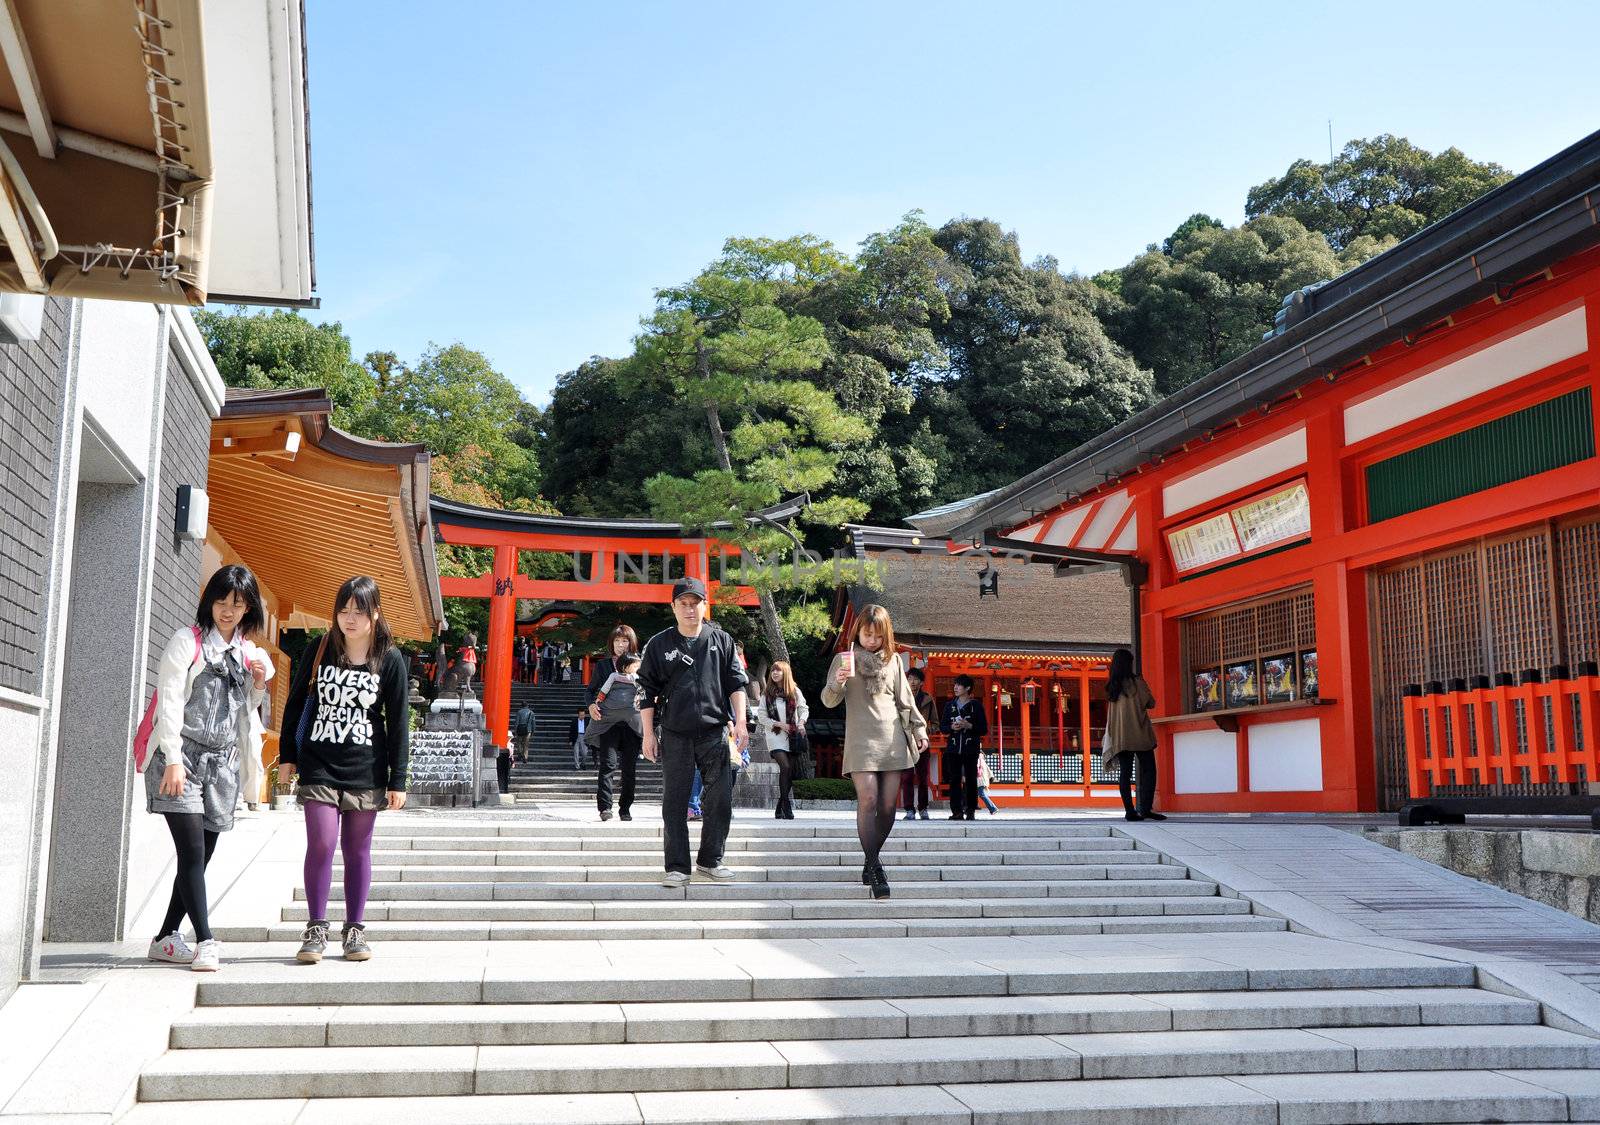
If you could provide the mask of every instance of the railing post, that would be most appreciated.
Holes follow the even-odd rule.
[[[1424,798],[1431,794],[1424,777],[1423,701],[1421,697],[1421,685],[1409,684],[1402,687],[1402,697],[1404,712],[1404,735],[1410,794],[1414,798]]]

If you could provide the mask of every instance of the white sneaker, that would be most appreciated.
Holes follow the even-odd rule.
[[[664,873],[660,881],[660,885],[667,888],[682,888],[688,885],[691,877],[686,873],[675,871],[669,871]]]
[[[724,864],[720,863],[714,867],[708,867],[704,865],[697,865],[696,870],[702,875],[716,881],[723,882],[732,880],[735,876],[735,872]]]
[[[152,940],[147,956],[150,961],[179,964],[190,964],[195,960],[196,952],[186,941],[180,931],[175,931],[169,935]]]
[[[192,971],[201,972],[215,972],[220,968],[220,942],[214,939],[200,942],[195,952],[190,966]]]

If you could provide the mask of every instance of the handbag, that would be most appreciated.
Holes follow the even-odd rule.
[[[133,762],[135,771],[142,773],[149,762],[150,750],[150,742],[153,736],[158,699],[158,692],[153,692],[146,709],[136,729],[132,745]],[[201,632],[198,626],[190,626],[194,645],[194,651],[190,662],[191,666],[200,659],[202,650]]]
[[[311,716],[314,710],[313,701],[316,673],[322,662],[327,646],[328,634],[325,633],[320,640],[308,674],[306,699],[303,703],[296,731],[295,748],[297,757],[309,734]]]

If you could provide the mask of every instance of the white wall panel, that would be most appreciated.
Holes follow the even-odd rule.
[[[148,471],[151,458],[152,412],[154,403],[158,343],[157,312],[153,305],[119,301],[87,300],[82,303],[79,363],[79,392],[85,411],[92,416],[100,431],[123,460],[140,472]]]
[[[1320,791],[1323,787],[1320,734],[1322,725],[1317,718],[1291,721],[1253,724],[1248,729],[1249,788],[1253,792]]]
[[[1585,311],[1581,307],[1456,360],[1344,409],[1345,442],[1355,443],[1517,379],[1587,350]]]
[[[1166,485],[1163,490],[1163,507],[1165,515],[1172,515],[1189,509],[1305,463],[1307,455],[1304,426]]]
[[[1174,776],[1174,792],[1179,793],[1230,793],[1238,791],[1237,745],[1235,734],[1215,729],[1204,729],[1179,732],[1173,736]]]
[[[1103,549],[1110,535],[1131,504],[1131,495],[1125,491],[1107,497],[1099,511],[1089,525],[1079,544],[1081,548],[1094,550]]]

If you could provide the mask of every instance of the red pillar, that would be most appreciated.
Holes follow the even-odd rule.
[[[484,675],[484,710],[491,740],[496,746],[509,747],[509,731],[512,664],[512,645],[515,626],[515,598],[516,548],[511,546],[496,546],[494,550],[493,578],[494,592],[490,601],[490,612]]]

